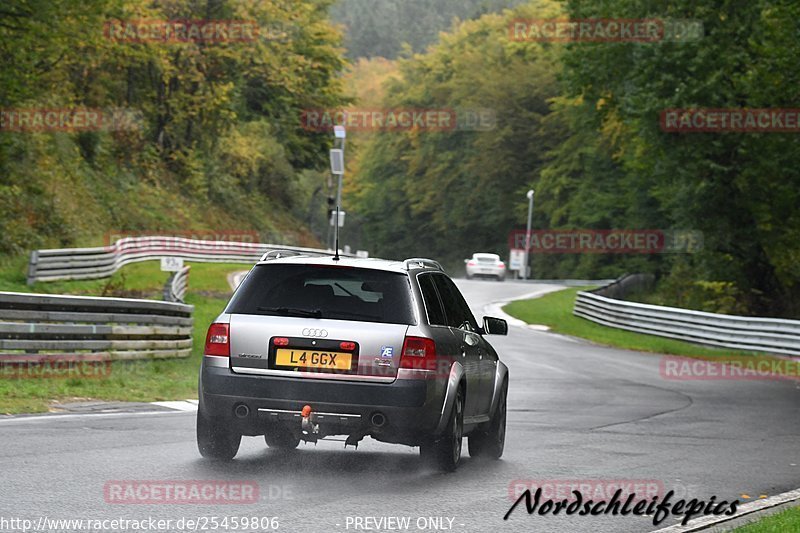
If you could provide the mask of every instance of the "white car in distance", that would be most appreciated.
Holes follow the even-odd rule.
[[[506,265],[497,254],[485,253],[474,253],[471,259],[465,259],[466,267],[466,275],[467,279],[472,279],[478,277],[483,277],[496,279],[499,281],[504,281],[506,276]]]

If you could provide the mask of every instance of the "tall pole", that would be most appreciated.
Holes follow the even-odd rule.
[[[528,214],[524,256],[523,275],[523,279],[527,280],[528,276],[529,255],[531,236],[532,216],[534,200],[534,190],[532,189],[527,192],[527,197],[529,200],[529,207]]]
[[[332,248],[337,255],[338,251],[336,240],[336,235],[338,230],[339,220],[339,211],[341,208],[341,197],[342,193],[343,173],[338,175],[338,183],[336,199],[335,210],[332,216],[334,221],[333,239],[333,243]]]
[[[342,164],[341,169],[336,169],[333,174],[338,174],[338,178],[335,211],[332,215],[332,220],[335,225],[335,229],[338,228],[339,222],[339,211],[341,210],[344,167],[344,153],[346,141],[346,131],[344,126],[334,126],[334,146],[342,151]],[[335,237],[336,231],[334,231],[334,241],[332,247],[332,249],[336,247]],[[333,251],[338,253],[338,249]]]

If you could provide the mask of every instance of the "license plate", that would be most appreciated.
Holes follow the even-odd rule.
[[[349,353],[321,351],[306,349],[278,349],[276,352],[275,365],[285,367],[308,368],[332,370],[350,370],[352,361],[353,354]]]

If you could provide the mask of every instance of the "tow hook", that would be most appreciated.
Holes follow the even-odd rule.
[[[357,449],[360,441],[365,437],[368,432],[363,430],[355,432],[349,435],[345,441],[344,446],[346,449],[348,445],[350,445]]]
[[[301,413],[302,417],[301,428],[304,435],[304,441],[317,443],[319,431],[319,425],[314,422],[314,421],[311,405],[305,405],[302,409]]]

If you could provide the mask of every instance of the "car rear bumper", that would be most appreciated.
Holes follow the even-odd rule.
[[[322,414],[317,419],[321,430],[328,435],[348,435],[360,432],[388,442],[417,444],[421,438],[434,432],[440,420],[444,396],[444,385],[437,380],[411,379],[398,379],[391,383],[327,381],[323,380],[273,376],[238,374],[225,367],[209,365],[204,361],[201,369],[199,390],[200,408],[204,415],[226,420],[233,429],[245,435],[259,435],[264,433],[270,425],[278,422],[299,425],[301,420],[297,415],[305,405],[311,406],[313,412]],[[379,428],[373,423],[375,413],[383,414],[384,422]],[[247,415],[242,417],[243,409],[236,415],[236,408],[242,405],[246,405]]]
[[[502,269],[490,267],[470,267],[466,269],[467,274],[471,277],[504,277],[506,273],[505,269]]]

